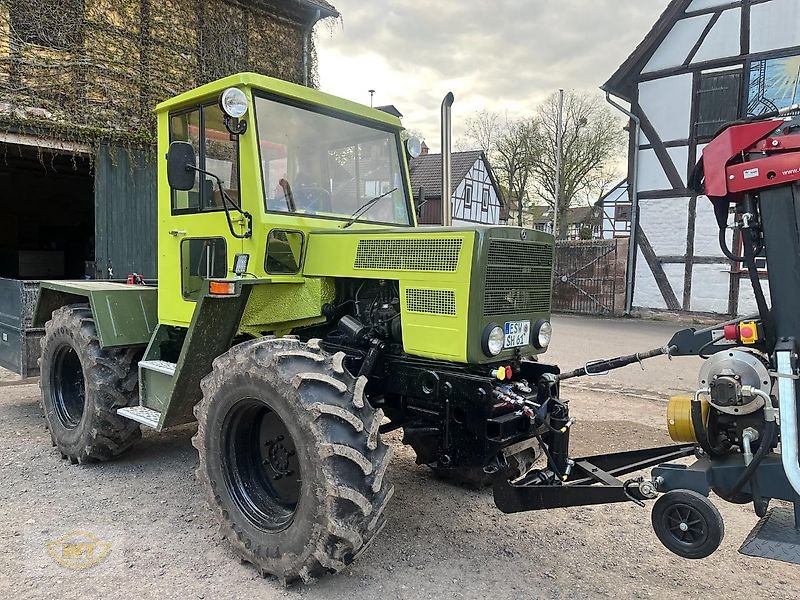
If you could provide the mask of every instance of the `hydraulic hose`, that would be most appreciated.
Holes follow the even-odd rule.
[[[744,234],[743,241],[745,262],[759,313],[764,327],[766,340],[769,347],[774,347],[775,341],[775,336],[771,313],[766,300],[755,260],[756,254],[752,237]]]
[[[735,498],[755,473],[758,467],[770,450],[771,450],[777,429],[776,420],[769,420],[766,424],[763,434],[761,443],[752,460],[735,484],[724,496],[725,499]]]
[[[705,453],[711,456],[721,456],[727,453],[729,446],[723,441],[717,446],[712,446],[708,434],[708,429],[702,418],[702,406],[699,397],[702,392],[706,392],[708,390],[701,390],[696,393],[694,401],[691,404],[691,417],[692,423],[698,442]]]

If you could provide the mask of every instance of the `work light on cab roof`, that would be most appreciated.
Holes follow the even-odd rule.
[[[247,113],[248,107],[247,97],[243,91],[238,88],[228,88],[220,95],[220,106],[224,113],[230,117],[236,119],[240,119]]]

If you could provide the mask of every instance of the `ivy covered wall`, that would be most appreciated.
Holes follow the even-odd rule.
[[[151,145],[155,135],[152,108],[159,102],[208,81],[237,72],[253,71],[298,83],[304,83],[303,51],[305,32],[313,19],[306,3],[288,1],[180,0],[0,0],[0,129],[46,132],[61,138],[94,143],[100,140],[120,142],[126,145]],[[313,74],[315,56],[311,44],[309,64]]]

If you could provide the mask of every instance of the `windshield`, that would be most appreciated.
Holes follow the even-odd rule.
[[[255,101],[264,188],[267,211],[307,214],[348,220],[363,207],[378,196],[386,195],[363,211],[358,221],[410,226],[411,222],[398,149],[397,133],[379,129],[257,96]]]

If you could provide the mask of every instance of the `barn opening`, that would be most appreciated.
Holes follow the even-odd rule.
[[[3,200],[0,204],[0,277],[25,280],[52,279],[80,279],[94,276],[94,174],[89,154],[67,152],[20,144],[0,142],[0,184]]]

